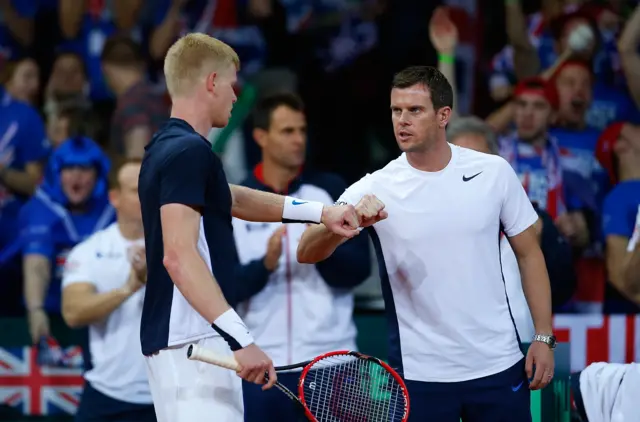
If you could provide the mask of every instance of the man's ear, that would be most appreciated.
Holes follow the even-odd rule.
[[[268,133],[267,131],[261,128],[254,128],[252,135],[257,145],[264,149],[265,146],[267,141],[267,137]]]
[[[216,72],[212,72],[207,75],[206,81],[206,85],[207,91],[212,92],[214,91],[217,76],[218,76]]]
[[[445,106],[445,107],[440,108],[438,111],[438,126],[441,128],[445,128],[451,118],[452,110],[450,107]]]

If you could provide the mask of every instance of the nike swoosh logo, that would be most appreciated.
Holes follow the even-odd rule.
[[[483,172],[480,172],[472,176],[468,177],[467,177],[463,175],[463,182],[467,182],[467,181],[471,180],[481,174]]]
[[[522,381],[516,386],[512,386],[511,388],[513,392],[517,392],[521,387],[523,385],[523,381]]]
[[[307,203],[306,201],[301,201],[293,200],[292,203],[292,205],[299,205]]]

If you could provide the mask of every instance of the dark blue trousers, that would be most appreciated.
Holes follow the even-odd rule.
[[[75,416],[75,422],[156,422],[156,416],[153,404],[146,405],[123,402],[104,395],[91,386],[91,384],[87,382],[83,391],[79,406]]]
[[[245,422],[306,422],[308,421],[295,403],[275,387],[263,392],[261,386],[243,381],[243,390],[245,417]],[[278,373],[278,381],[297,395],[297,384],[300,376],[300,372]]]
[[[529,385],[524,368],[524,359],[510,368],[497,374],[469,381],[447,383],[433,382],[406,381],[410,399],[410,422],[460,422],[460,418],[464,422],[531,422]]]

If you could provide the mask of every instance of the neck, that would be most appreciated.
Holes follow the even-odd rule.
[[[632,159],[627,160],[619,160],[619,173],[620,181],[640,180],[640,160]]]
[[[451,147],[447,143],[444,134],[432,145],[425,150],[406,153],[407,159],[411,166],[419,170],[427,172],[435,172],[443,170],[447,166],[451,159],[452,155]]]
[[[206,139],[212,127],[212,122],[205,108],[195,101],[185,98],[178,98],[173,100],[173,104],[171,112],[171,117],[181,119],[190,124],[196,132]]]
[[[275,164],[274,162],[267,159],[263,159],[262,174],[265,184],[273,189],[277,192],[285,192],[287,189],[290,183],[296,176],[299,172],[300,168],[288,168]]]
[[[143,230],[142,221],[138,220],[122,218],[119,214],[117,220],[119,230],[121,234],[125,239],[130,240],[137,240],[143,238]]]

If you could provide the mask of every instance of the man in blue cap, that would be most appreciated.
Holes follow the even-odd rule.
[[[30,334],[34,344],[49,334],[49,325],[48,314],[60,315],[60,282],[67,253],[74,246],[95,232],[104,228],[114,221],[115,213],[108,200],[108,175],[110,164],[107,157],[97,144],[87,138],[70,138],[54,151],[50,158],[44,182],[37,190],[34,196],[21,210],[19,219],[20,229],[19,243],[23,252],[24,286],[25,303],[27,308]]]

